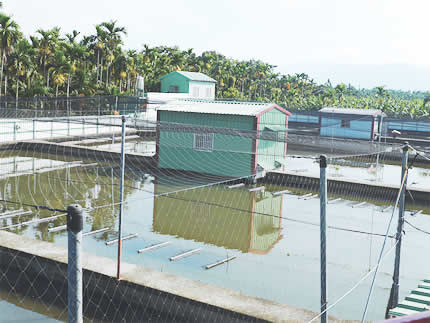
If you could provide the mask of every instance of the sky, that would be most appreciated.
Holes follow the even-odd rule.
[[[95,25],[104,21],[116,20],[120,26],[126,27],[128,33],[124,42],[125,47],[140,50],[144,44],[174,46],[184,49],[193,48],[198,53],[208,50],[214,50],[234,59],[258,59],[276,66],[278,72],[288,74],[305,72],[318,82],[325,82],[329,77],[333,84],[344,82],[359,87],[372,87],[380,85],[407,90],[430,90],[430,44],[428,40],[430,0],[259,0],[138,0],[105,0],[101,1],[89,0],[3,0],[4,11],[13,16],[26,35],[34,34],[38,28],[45,29],[60,26],[63,32],[70,32],[75,29],[85,34],[94,34]]]

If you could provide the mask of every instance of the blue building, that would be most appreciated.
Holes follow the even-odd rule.
[[[374,109],[358,109],[344,108],[329,107],[319,110],[319,118],[320,136],[356,139],[373,140],[383,131],[382,120],[385,116],[385,115],[382,111]]]

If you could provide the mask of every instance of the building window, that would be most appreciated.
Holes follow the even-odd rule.
[[[344,128],[350,128],[350,120],[341,120],[341,127]]]
[[[199,151],[213,152],[214,137],[214,133],[207,133],[199,134],[201,133],[197,134],[194,134],[194,140],[193,149]]]
[[[211,88],[206,88],[206,97],[211,97]]]
[[[171,86],[173,85],[169,86],[169,93],[178,93],[179,91],[179,87],[177,86]]]
[[[193,97],[199,97],[199,88],[198,87],[194,87],[193,90]]]

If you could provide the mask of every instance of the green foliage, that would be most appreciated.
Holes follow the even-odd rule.
[[[229,58],[215,51],[207,51],[198,56],[192,49],[182,50],[177,47],[158,46],[154,48],[144,44],[142,51],[122,49],[123,37],[127,35],[125,28],[117,25],[116,20],[97,24],[93,35],[82,35],[75,30],[63,36],[61,30],[57,27],[47,30],[38,29],[27,41],[19,30],[19,26],[7,15],[0,13],[0,48],[4,65],[0,72],[0,84],[8,83],[0,87],[2,92],[5,88],[7,96],[66,95],[82,96],[97,95],[134,95],[136,78],[139,74],[145,76],[145,91],[155,92],[160,90],[160,77],[175,70],[203,72],[217,81],[216,97],[220,99],[232,99],[267,102],[272,101],[291,110],[317,110],[325,106],[333,106],[364,109],[380,109],[391,116],[428,117],[430,112],[430,94],[426,92],[390,90],[380,86],[373,89],[359,89],[343,83],[333,86],[329,80],[324,84],[318,84],[306,74],[282,75],[275,72],[275,66],[256,60],[241,61]]]

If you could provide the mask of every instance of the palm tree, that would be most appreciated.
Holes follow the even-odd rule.
[[[40,29],[36,32],[41,35],[41,39],[38,41],[39,47],[39,51],[41,62],[43,65],[43,78],[46,79],[46,85],[49,89],[49,72],[47,72],[48,59],[52,57],[55,53],[56,48],[59,41],[60,35],[60,28],[56,27],[47,31]]]
[[[96,72],[97,73],[96,77],[97,83],[102,83],[102,82],[103,60],[102,55],[104,52],[105,45],[107,37],[107,34],[101,25],[96,25],[96,35],[93,36],[94,46],[95,49],[97,53]]]
[[[0,82],[0,95],[1,97],[3,75],[4,69],[4,65],[7,59],[7,57],[13,49],[14,46],[18,40],[21,36],[18,24],[14,21],[13,21],[11,17],[4,14],[0,13],[0,52],[1,59]]]
[[[21,39],[17,44],[11,56],[13,64],[13,68],[15,69],[16,73],[16,87],[15,91],[16,99],[16,106],[18,106],[19,89],[20,77],[27,75],[27,77],[32,65],[31,58],[34,54],[34,50],[30,44],[26,39]]]
[[[119,27],[115,24],[118,22],[112,20],[109,22],[104,22],[99,25],[105,33],[106,37],[106,43],[110,61],[107,65],[106,72],[106,84],[108,87],[110,82],[109,78],[110,72],[109,74],[109,69],[112,64],[114,57],[114,49],[122,43],[121,34],[126,35],[127,33],[125,27]]]

